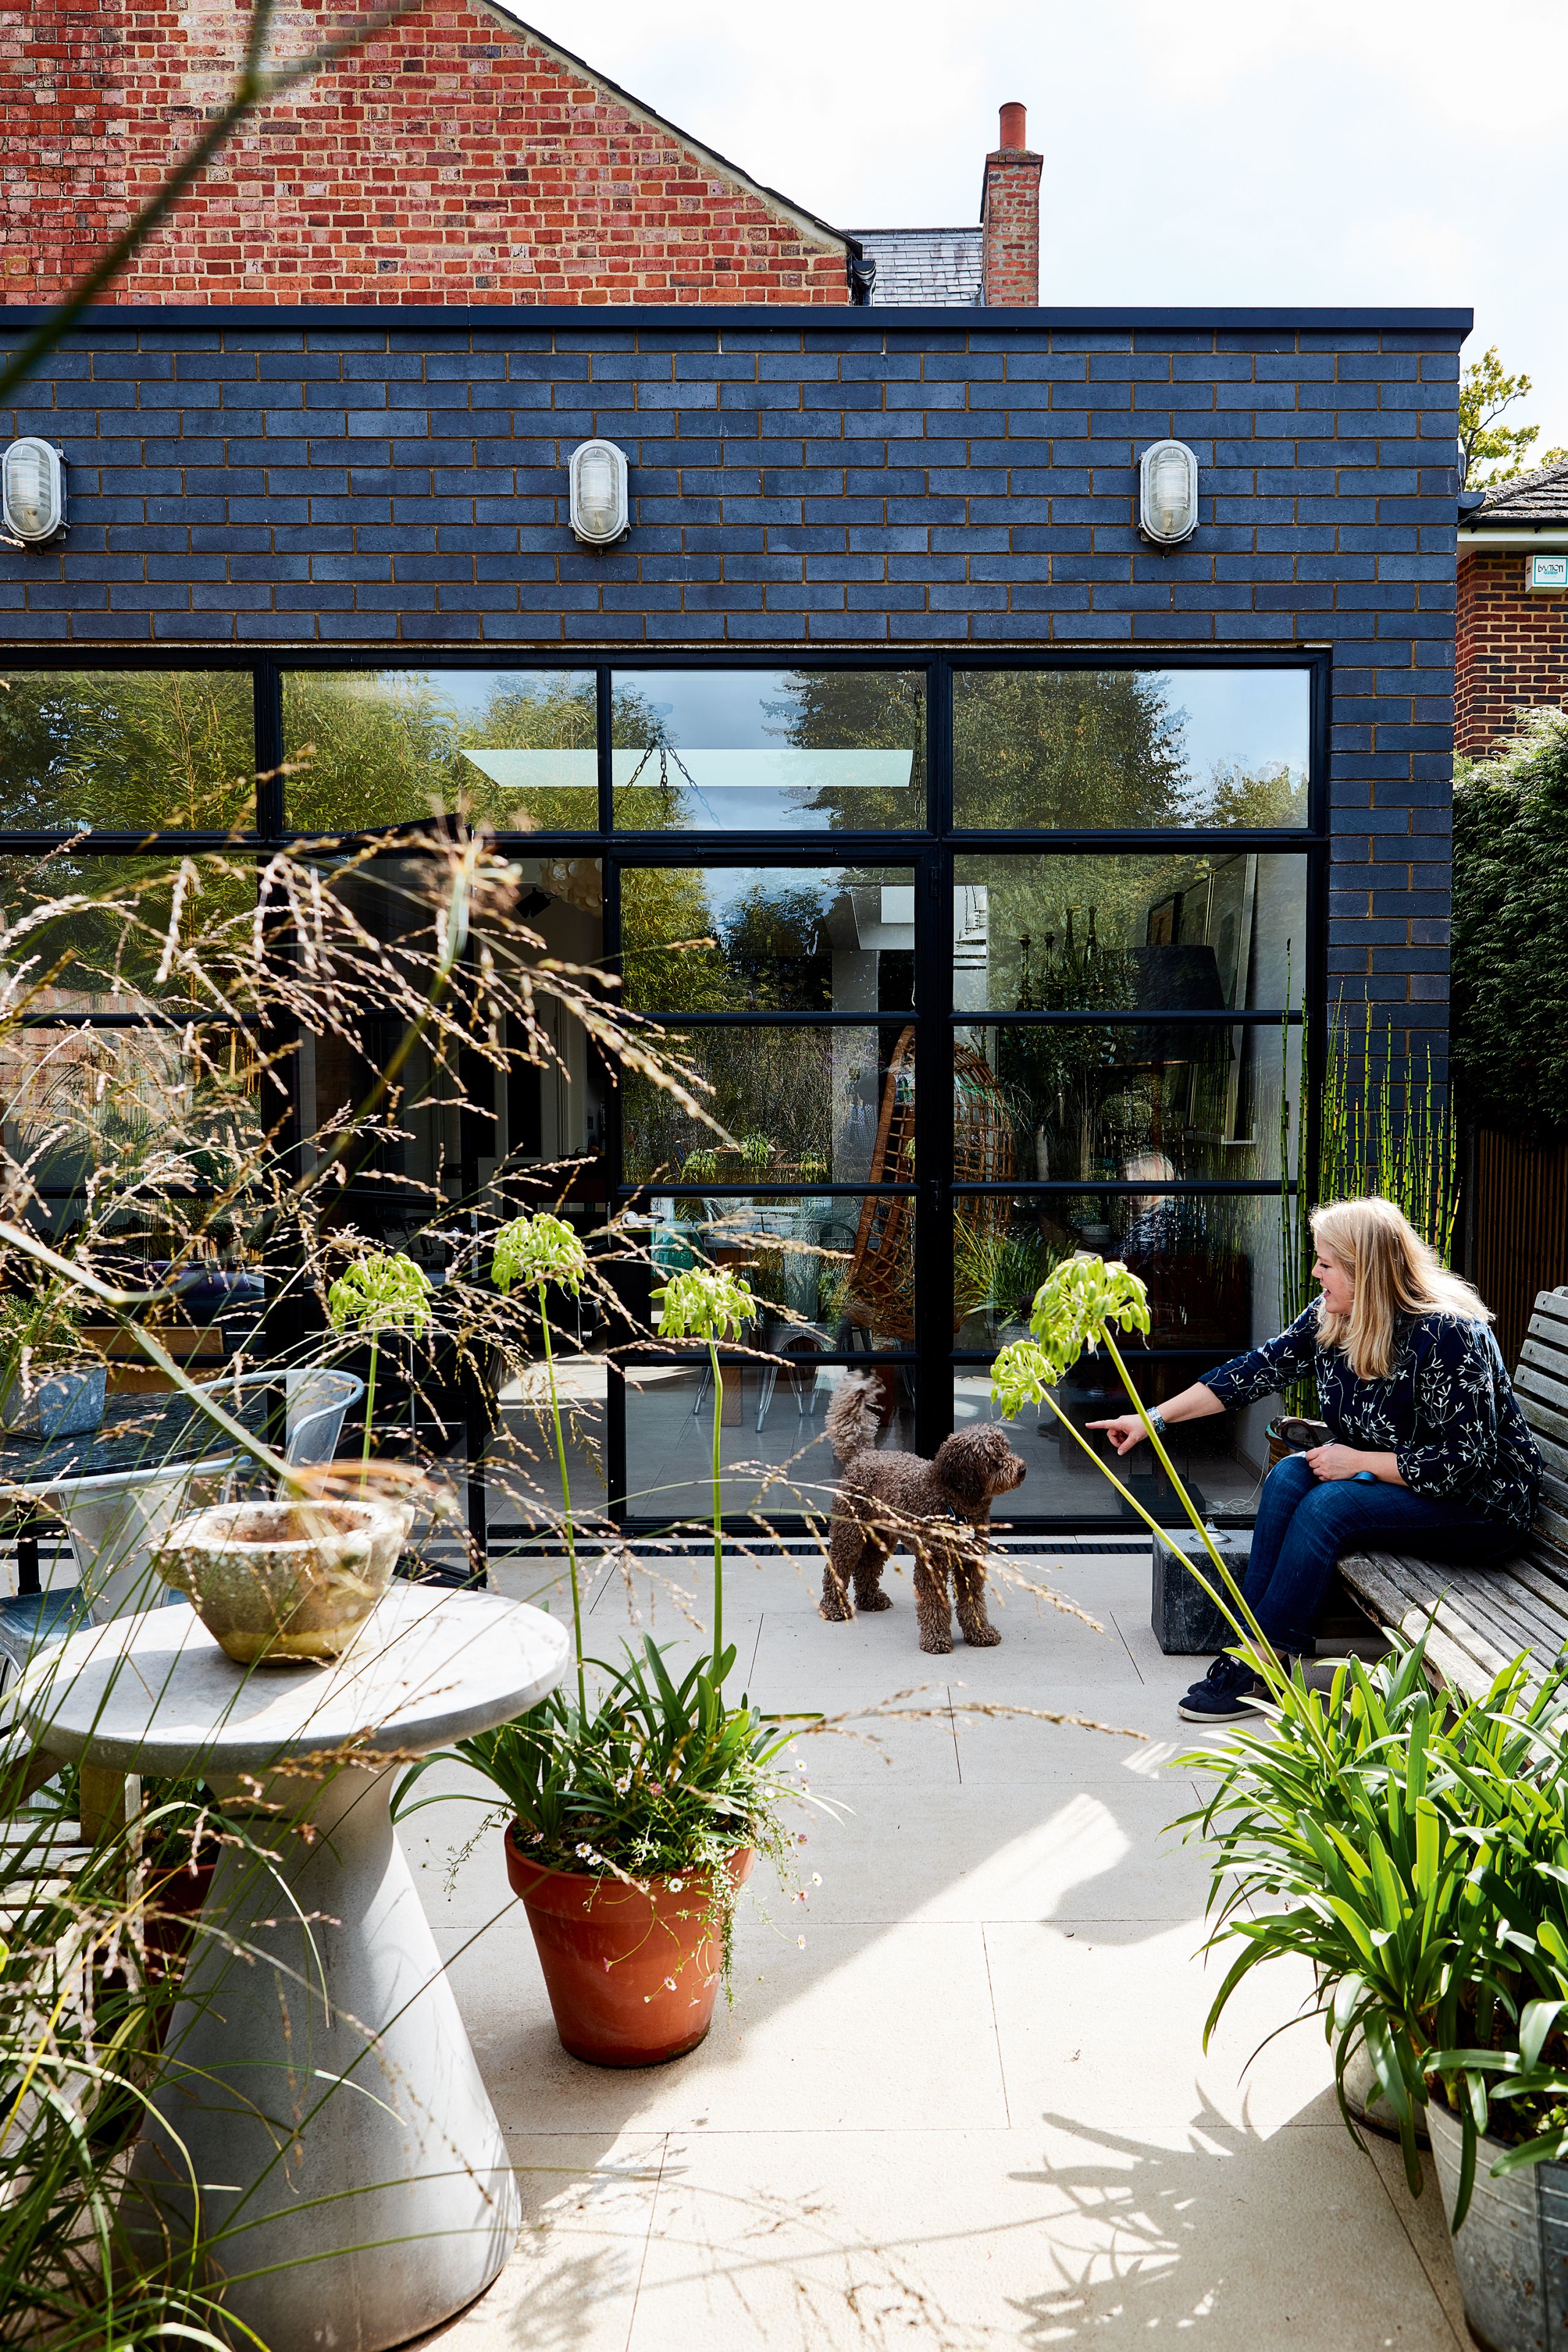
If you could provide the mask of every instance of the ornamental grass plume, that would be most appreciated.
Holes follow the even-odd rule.
[[[548,1286],[552,1283],[577,1297],[588,1270],[586,1255],[578,1237],[565,1223],[547,1211],[518,1216],[500,1226],[494,1239],[490,1277],[503,1297],[520,1281],[533,1287],[541,1323],[556,1455],[563,1496],[563,1523],[569,1569],[579,1710],[587,1715],[580,1585],[571,1493],[548,1307]]]

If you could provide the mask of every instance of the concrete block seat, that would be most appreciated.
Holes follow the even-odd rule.
[[[1503,1568],[1493,1570],[1428,1561],[1415,1556],[1373,1551],[1347,1556],[1339,1565],[1345,1586],[1381,1625],[1414,1640],[1426,1633],[1428,1666],[1436,1677],[1468,1699],[1484,1695],[1499,1671],[1524,1651],[1539,1677],[1555,1663],[1568,1639],[1568,1286],[1538,1294],[1514,1381],[1520,1405],[1544,1458],[1545,1471],[1536,1523],[1520,1552]]]

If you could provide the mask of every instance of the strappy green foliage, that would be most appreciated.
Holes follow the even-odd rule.
[[[1495,2174],[1568,2155],[1568,1663],[1531,1690],[1523,1656],[1500,1674],[1484,1697],[1454,1709],[1434,1701],[1425,1680],[1425,1644],[1400,1644],[1376,1666],[1348,1660],[1325,1695],[1295,1688],[1268,1736],[1244,1735],[1184,1762],[1217,1779],[1206,1801],[1184,1822],[1215,1845],[1212,1948],[1242,1941],[1207,2019],[1205,2042],[1236,1990],[1263,1959],[1291,1951],[1313,1964],[1342,2101],[1345,2061],[1363,2037],[1384,2104],[1398,2129],[1412,2192],[1422,2188],[1415,2126],[1430,2085],[1455,2110],[1464,2138],[1456,2230],[1468,2207],[1480,2135],[1508,2142]]]
[[[647,1638],[619,1671],[598,1665],[610,1681],[590,1707],[581,1708],[559,1689],[524,1717],[461,1743],[458,1752],[490,1780],[512,1809],[519,1843],[548,1866],[580,1871],[607,1869],[637,1878],[718,1864],[739,1845],[783,1849],[774,1814],[785,1785],[776,1765],[791,1734],[763,1721],[745,1699],[730,1706],[705,1654],[678,1682],[658,1645]],[[721,1676],[731,1671],[736,1654],[731,1647],[721,1659]]]

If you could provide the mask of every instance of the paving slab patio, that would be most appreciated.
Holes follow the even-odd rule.
[[[849,1715],[920,1686],[912,1718],[861,1721],[871,1739],[812,1738],[809,1782],[839,1813],[806,1818],[803,1866],[823,1881],[804,1907],[764,1885],[738,1928],[733,1997],[703,2048],[673,2066],[623,2074],[580,2065],[559,2048],[524,1917],[509,1895],[495,1832],[450,1866],[479,1812],[452,1802],[411,1816],[404,1837],[518,2170],[526,2222],[508,2269],[487,2294],[426,2342],[470,2352],[879,2352],[917,2340],[958,2352],[1160,2340],[1310,2352],[1458,2352],[1466,2339],[1435,2185],[1413,2200],[1395,2149],[1356,2147],[1340,2121],[1321,2029],[1295,2020],[1309,1986],[1288,1962],[1258,1971],[1205,2053],[1201,2032],[1222,1964],[1205,1954],[1203,1856],[1169,1827],[1198,1801],[1203,1768],[1183,1760],[1225,1738],[1181,1725],[1173,1707],[1194,1666],[1162,1657],[1148,1631],[1148,1560],[1122,1553],[1020,1561],[1100,1621],[1099,1633],[1015,1587],[994,1610],[1004,1645],[932,1660],[918,1651],[907,1574],[890,1578],[891,1612],[841,1626],[816,1616],[819,1567],[810,1558],[735,1561],[725,1621],[745,1685],[763,1706]],[[701,1589],[702,1562],[664,1562],[632,1626],[621,1578],[595,1568],[592,1645],[605,1657],[655,1605],[661,1636],[685,1633],[660,1580]],[[969,1712],[998,1704],[1094,1717],[1111,1731]],[[542,1570],[500,1562],[497,1581],[537,1593]],[[465,1776],[444,1769],[425,1788],[461,1797]]]

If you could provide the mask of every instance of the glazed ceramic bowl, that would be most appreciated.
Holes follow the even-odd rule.
[[[165,1582],[190,1599],[203,1622],[229,1657],[243,1665],[332,1659],[347,1649],[370,1616],[391,1579],[413,1516],[406,1505],[386,1502],[289,1500],[232,1503],[203,1510],[176,1524],[152,1554],[152,1564]]]

